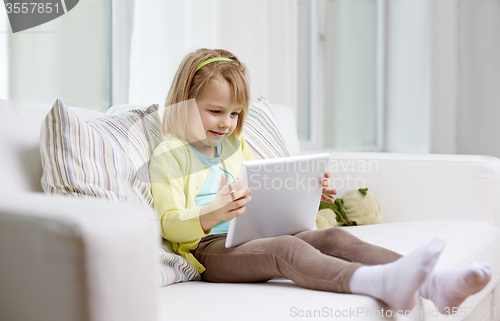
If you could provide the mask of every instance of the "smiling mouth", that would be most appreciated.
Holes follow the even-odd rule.
[[[210,132],[214,135],[220,137],[225,135],[225,133],[220,133],[209,130],[209,132]]]

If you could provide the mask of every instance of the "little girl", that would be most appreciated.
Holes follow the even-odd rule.
[[[180,64],[168,94],[162,126],[165,139],[156,149],[150,162],[150,169],[154,207],[160,217],[162,236],[171,242],[174,251],[188,260],[202,275],[203,280],[213,282],[263,282],[278,277],[288,278],[305,288],[334,292],[364,294],[382,300],[395,310],[411,310],[420,296],[433,300],[441,313],[450,312],[453,307],[457,307],[469,296],[483,289],[491,278],[490,266],[485,263],[474,263],[462,269],[434,270],[434,266],[444,247],[444,239],[437,237],[424,244],[405,257],[386,249],[364,242],[340,228],[306,231],[297,234],[254,240],[233,248],[225,248],[225,241],[229,220],[245,213],[245,207],[251,200],[251,189],[242,187],[238,177],[241,162],[255,158],[241,133],[250,101],[246,67],[237,57],[225,50],[199,49],[187,55]],[[336,195],[336,190],[328,189],[330,173],[325,173],[323,194]],[[323,201],[332,202],[331,198],[322,196]]]

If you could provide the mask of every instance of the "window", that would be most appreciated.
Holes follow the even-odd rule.
[[[302,150],[344,150],[377,151],[382,150],[383,102],[383,26],[384,0],[298,0],[298,129],[298,133]]]
[[[0,15],[4,15],[0,22],[2,26],[0,36],[0,67],[6,64],[9,68],[0,68],[0,98],[19,101],[52,105],[57,98],[61,98],[68,106],[75,106],[104,111],[110,106],[111,86],[111,0],[105,0],[101,1],[81,1],[69,12],[58,18],[29,29],[15,33],[11,32],[4,9],[0,9]]]
[[[8,96],[8,38],[8,34],[10,30],[10,25],[8,25],[8,21],[7,14],[0,14],[0,75],[0,99],[6,99]]]

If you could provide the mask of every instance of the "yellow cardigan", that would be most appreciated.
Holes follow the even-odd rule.
[[[150,169],[151,189],[153,197],[153,205],[160,219],[162,236],[171,242],[174,251],[185,258],[201,273],[205,271],[205,267],[197,261],[190,251],[196,249],[201,238],[207,235],[211,232],[204,233],[199,220],[201,207],[197,207],[194,200],[206,179],[209,168],[198,160],[189,144],[185,139],[170,134],[156,148],[149,163]],[[250,147],[246,142],[242,134],[238,137],[228,137],[222,140],[222,152],[221,157],[226,170],[237,182],[241,163],[246,160],[256,159]],[[219,166],[224,169],[221,162]]]

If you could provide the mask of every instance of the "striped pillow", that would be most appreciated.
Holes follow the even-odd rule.
[[[290,154],[286,147],[285,142],[278,128],[276,120],[269,107],[267,99],[263,95],[250,106],[248,115],[243,130],[243,132],[245,139],[249,144],[253,152],[257,159],[269,158],[286,157],[290,156]]]
[[[112,116],[102,114],[100,118],[83,119],[70,108],[66,107],[61,100],[57,100],[42,124],[40,146],[43,166],[42,187],[46,193],[59,194],[73,194],[82,197],[104,197],[108,199],[153,204],[150,189],[148,162],[152,152],[162,139],[158,114],[158,105],[124,111]],[[177,282],[201,279],[200,275],[185,258],[174,253],[165,239],[159,250],[159,259],[158,263],[159,283],[161,287]]]
[[[71,194],[83,197],[102,197],[114,200],[152,204],[152,197],[150,189],[148,161],[152,152],[162,139],[158,114],[158,105],[153,105],[144,109],[131,110],[119,115],[83,120],[71,109],[65,106],[59,98],[55,103],[42,124],[40,145],[43,170],[41,184],[44,191],[50,194]]]
[[[174,253],[168,240],[163,239],[163,243],[159,251],[159,287],[163,287],[175,283],[193,280],[201,280],[201,275],[185,258]]]

